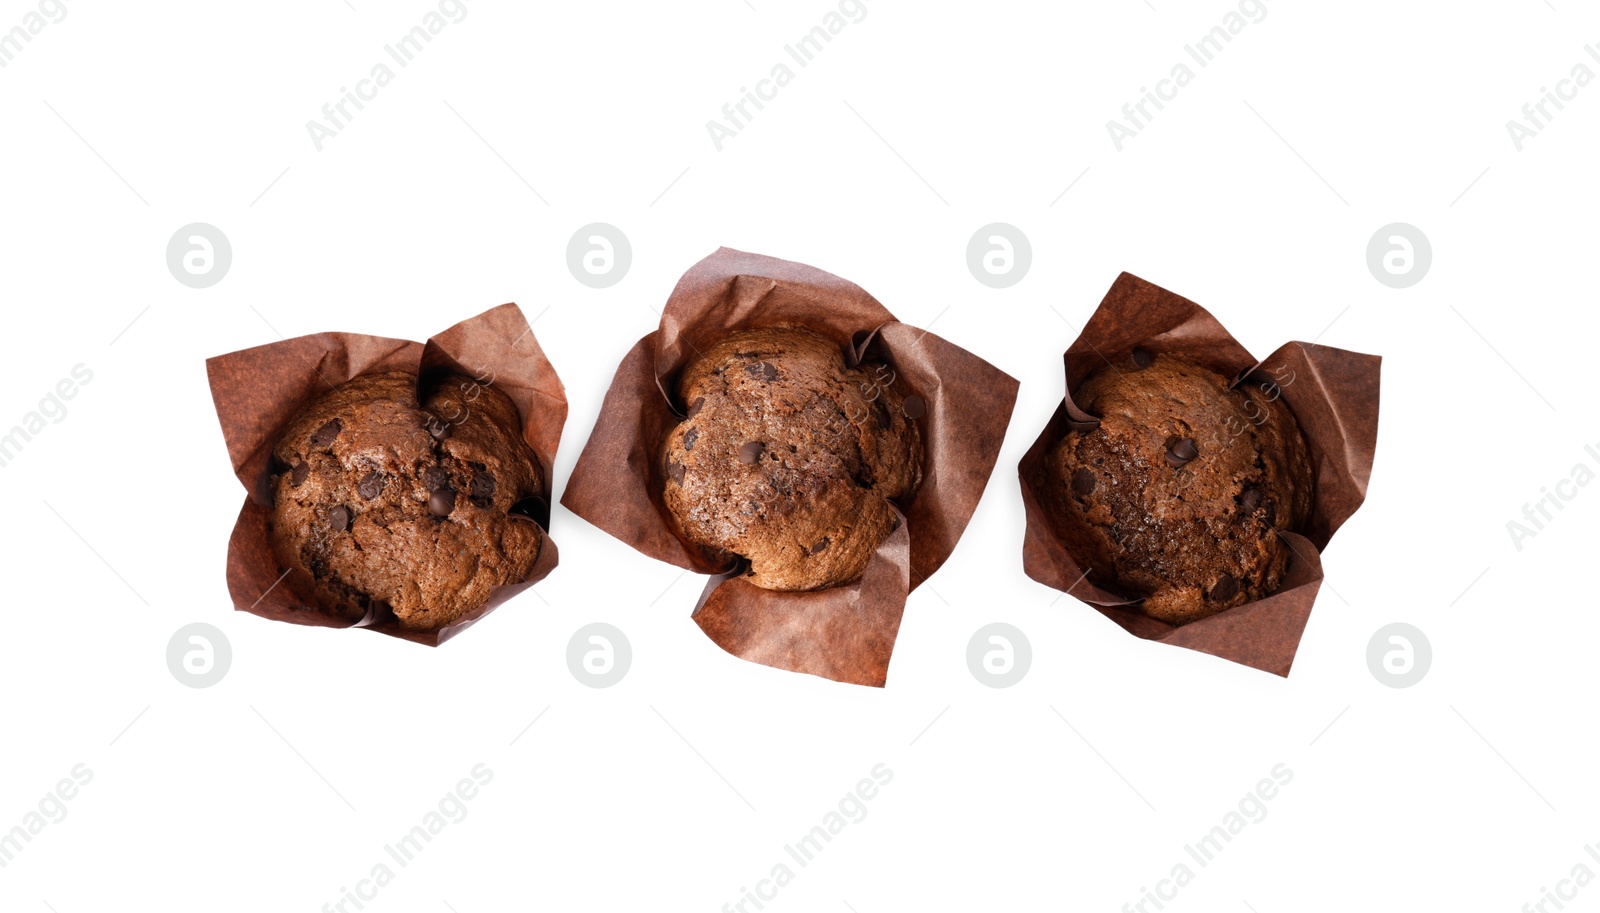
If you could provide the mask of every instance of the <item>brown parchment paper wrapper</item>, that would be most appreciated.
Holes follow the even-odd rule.
[[[457,634],[512,597],[546,577],[558,562],[558,551],[548,532],[549,510],[535,518],[545,533],[534,568],[523,582],[495,588],[485,605],[444,627],[430,631],[403,630],[394,619],[368,618],[355,623],[300,600],[302,586],[276,562],[267,531],[272,502],[269,485],[271,453],[288,422],[311,400],[358,375],[403,370],[421,376],[436,370],[450,370],[475,378],[507,395],[520,410],[523,438],[539,457],[544,498],[552,496],[552,469],[568,408],[563,386],[516,304],[504,304],[464,321],[430,338],[426,343],[349,333],[328,332],[294,338],[207,359],[207,368],[212,395],[234,470],[247,495],[230,539],[227,563],[228,587],[235,609],[278,621],[325,627],[360,627],[434,647]]]
[[[560,500],[573,512],[646,555],[711,577],[694,611],[693,620],[720,647],[748,661],[854,684],[883,686],[907,594],[941,566],[953,550],[991,475],[1015,400],[1017,382],[987,362],[929,332],[902,324],[866,291],[842,278],[803,264],[722,248],[695,265],[682,277],[664,307],[659,329],[638,341],[619,366],[591,434]],[[861,578],[850,584],[811,592],[782,592],[757,588],[737,576],[743,569],[714,566],[671,531],[661,499],[664,482],[655,454],[663,435],[681,419],[684,406],[671,397],[679,371],[697,353],[733,331],[787,323],[805,325],[840,342],[851,364],[870,359],[889,364],[906,390],[926,400],[927,412],[919,421],[925,447],[923,479],[914,495],[897,503],[902,521],[876,550]]]
[[[1252,357],[1213,316],[1196,303],[1127,273],[1121,274],[1064,356],[1067,396],[1018,465],[1026,517],[1023,555],[1025,572],[1035,580],[1075,596],[1138,637],[1193,649],[1287,677],[1322,579],[1320,555],[1337,529],[1363,502],[1375,452],[1378,425],[1380,357],[1301,342],[1286,343],[1261,362]],[[1097,419],[1075,406],[1071,394],[1087,376],[1107,366],[1128,364],[1136,345],[1152,352],[1185,355],[1240,383],[1251,380],[1276,383],[1304,434],[1312,462],[1315,490],[1311,516],[1302,531],[1282,534],[1292,553],[1285,579],[1273,595],[1176,628],[1142,613],[1137,602],[1096,586],[1085,577],[1087,569],[1058,540],[1049,511],[1048,452],[1070,429],[1092,427]]]

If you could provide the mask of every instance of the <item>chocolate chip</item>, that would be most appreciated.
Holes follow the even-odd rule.
[[[1268,526],[1275,526],[1275,504],[1270,501],[1264,503],[1264,519]]]
[[[1252,512],[1261,505],[1264,497],[1262,490],[1258,485],[1250,485],[1244,489],[1240,497],[1240,503],[1243,509],[1247,512]]]
[[[747,372],[753,377],[757,377],[767,381],[773,381],[777,376],[777,370],[771,363],[767,362],[760,362],[762,363],[750,365],[746,367]]]
[[[703,409],[705,402],[704,396],[696,398],[694,402],[689,406],[686,414],[688,418],[694,418]]]
[[[451,436],[452,426],[450,423],[437,418],[431,418],[427,424],[427,429],[431,437],[437,440],[443,440]]]
[[[310,469],[307,463],[302,462],[295,465],[291,471],[290,476],[291,486],[297,488],[308,479]]]
[[[486,506],[493,499],[496,488],[496,481],[492,474],[483,469],[474,473],[471,484],[471,499],[481,507]]]
[[[808,549],[808,554],[813,556],[825,550],[831,544],[831,537],[824,537]]]
[[[683,436],[683,444],[685,451],[690,451],[698,439],[699,433],[697,429],[690,428]]]
[[[349,509],[342,504],[331,509],[328,516],[330,526],[334,531],[341,532],[348,530],[351,522],[351,515]]]
[[[741,446],[738,454],[740,462],[746,465],[754,465],[760,458],[764,449],[764,445],[760,442],[756,441],[747,442]]]
[[[433,465],[424,470],[422,476],[425,487],[431,492],[444,488],[448,485],[449,476],[443,466]]]
[[[336,439],[342,429],[342,423],[340,419],[335,418],[322,425],[313,435],[310,442],[313,447],[327,447]]]
[[[685,475],[685,466],[674,461],[669,461],[667,468],[668,475],[677,483],[681,485]]]
[[[1152,362],[1154,357],[1150,351],[1142,347],[1134,347],[1131,352],[1131,359],[1135,366],[1141,369],[1146,367]]]
[[[1224,574],[1212,587],[1208,594],[1208,598],[1214,601],[1223,602],[1230,600],[1239,593],[1239,583],[1232,575]]]
[[[1169,442],[1165,459],[1172,468],[1179,468],[1185,465],[1197,457],[1200,452],[1192,438],[1183,438]]]
[[[456,500],[456,494],[453,489],[446,487],[435,491],[430,497],[428,503],[429,510],[435,515],[441,517],[447,516],[453,511]]]
[[[904,411],[907,417],[912,420],[918,420],[926,414],[926,403],[921,397],[914,395],[906,397],[903,405]]]
[[[386,478],[382,472],[374,471],[364,476],[358,483],[357,488],[358,493],[363,499],[371,500],[379,496],[386,484]]]
[[[1074,472],[1072,480],[1072,488],[1075,494],[1082,495],[1087,495],[1094,490],[1096,483],[1095,475],[1088,468],[1079,468]]]

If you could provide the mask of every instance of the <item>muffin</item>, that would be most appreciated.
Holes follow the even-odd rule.
[[[1275,385],[1248,381],[1239,385],[1186,357],[1151,353],[1142,349],[1087,378],[1073,393],[1074,404],[1101,420],[1095,429],[1070,431],[1049,453],[1055,512],[1062,538],[1096,585],[1142,600],[1145,614],[1179,626],[1266,596],[1280,585],[1292,553],[1278,532],[1298,530],[1310,514],[1313,487],[1310,461],[1301,431]]]
[[[847,367],[840,344],[803,326],[778,326],[736,332],[700,353],[682,370],[674,389],[688,416],[664,436],[658,457],[669,523],[680,538],[700,548],[709,561],[731,566],[742,559],[748,563],[745,580],[773,590],[812,590],[848,583],[861,575],[878,545],[896,526],[892,500],[909,498],[922,478],[923,443],[916,421],[926,408],[921,399],[906,395],[890,366],[870,361]]]
[[[503,393],[456,373],[431,377],[420,389],[416,375],[398,372],[362,375],[323,394],[297,414],[274,449],[273,504],[269,533],[275,554],[304,599],[353,623],[395,621],[404,629],[433,631],[483,606],[495,586],[520,582],[532,571],[544,537],[528,506],[543,496],[538,459],[523,438],[517,408]]]

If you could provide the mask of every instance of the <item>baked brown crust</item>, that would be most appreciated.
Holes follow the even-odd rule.
[[[277,558],[309,592],[300,595],[351,622],[393,615],[405,629],[435,630],[485,604],[493,587],[522,581],[532,570],[544,538],[536,523],[511,509],[526,498],[543,495],[538,459],[523,439],[516,405],[497,390],[455,373],[428,379],[419,402],[417,377],[407,372],[362,375],[322,395],[294,417],[274,451],[278,469],[272,479],[274,507],[269,529]]]
[[[703,547],[709,559],[731,565],[741,557],[749,561],[748,581],[774,590],[809,590],[844,584],[860,576],[880,543],[897,522],[890,501],[909,497],[921,480],[923,445],[914,415],[907,412],[906,395],[889,365],[870,362],[847,368],[840,345],[816,332],[800,326],[777,326],[744,331],[726,337],[689,362],[676,382],[676,391],[689,416],[665,435],[659,454],[665,507],[675,532],[686,541]]]
[[[1143,612],[1171,624],[1188,623],[1272,593],[1282,581],[1291,553],[1278,531],[1296,531],[1309,517],[1313,489],[1311,467],[1302,433],[1276,387],[1248,381],[1231,390],[1229,380],[1185,357],[1139,351],[1124,365],[1107,368],[1086,379],[1073,393],[1074,404],[1101,419],[1096,429],[1070,431],[1050,452],[1056,515],[1064,542],[1087,568],[1092,582],[1143,600]]]

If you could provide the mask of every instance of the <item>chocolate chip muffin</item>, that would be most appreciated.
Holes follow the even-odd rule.
[[[1074,404],[1101,419],[1096,429],[1070,431],[1051,451],[1057,516],[1063,539],[1096,584],[1142,601],[1143,612],[1166,623],[1184,624],[1268,595],[1281,584],[1291,553],[1278,531],[1295,531],[1310,515],[1313,479],[1306,446],[1294,417],[1271,382],[1246,381],[1232,388],[1229,379],[1184,357],[1140,350],[1088,378],[1073,393]]]
[[[922,399],[905,394],[890,366],[869,361],[847,368],[841,345],[805,327],[779,326],[743,331],[725,338],[690,361],[677,381],[676,392],[688,415],[664,437],[660,457],[668,517],[679,537],[702,548],[709,560],[732,565],[741,558],[749,561],[746,580],[774,590],[813,590],[850,582],[861,575],[877,547],[897,523],[890,501],[910,497],[921,478],[923,447],[916,420],[926,411]]]
[[[291,422],[274,451],[276,471],[271,481],[274,503],[269,532],[279,563],[293,572],[301,597],[352,622],[397,620],[403,629],[436,630],[484,604],[495,586],[522,581],[533,568],[544,538],[528,507],[543,495],[537,457],[523,439],[517,407],[499,391],[457,373],[437,376],[420,386],[415,375],[397,372],[360,376],[331,390],[304,408]]]

